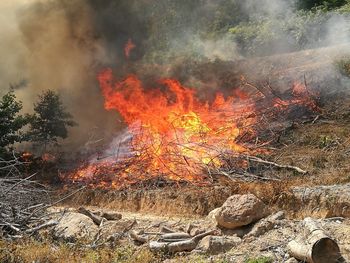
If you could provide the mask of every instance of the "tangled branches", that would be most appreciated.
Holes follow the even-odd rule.
[[[47,222],[47,218],[45,216],[45,209],[41,209],[49,202],[48,192],[44,186],[38,183],[33,180],[35,173],[29,176],[24,178],[21,171],[26,163],[14,154],[10,160],[0,159],[0,235],[7,237],[17,237],[25,233],[31,234],[35,228]]]
[[[47,219],[45,213],[45,209],[39,209],[45,206],[49,199],[47,190],[41,185],[31,180],[34,174],[26,178],[15,177],[7,178],[0,178],[0,234],[4,236],[11,237],[17,236],[23,233],[32,233],[32,228],[44,223]]]

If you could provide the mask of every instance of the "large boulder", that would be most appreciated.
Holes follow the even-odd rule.
[[[234,195],[228,198],[217,213],[215,215],[216,220],[219,226],[229,229],[233,229],[253,223],[264,217],[268,214],[268,210],[266,206],[262,201],[252,194],[248,194],[244,195]]]
[[[87,216],[80,213],[68,212],[60,219],[58,224],[54,227],[54,234],[55,238],[61,239],[72,242],[83,239],[88,241],[94,238],[98,232],[98,228],[92,220],[92,219]]]
[[[197,249],[202,251],[208,254],[215,255],[220,253],[224,253],[228,251],[240,243],[241,243],[241,238],[240,238],[236,236],[207,236],[202,239],[199,243],[197,247]]]

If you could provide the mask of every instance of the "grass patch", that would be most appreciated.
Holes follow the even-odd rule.
[[[244,262],[246,263],[271,263],[274,261],[269,257],[258,257],[260,258],[249,259]]]
[[[162,256],[153,254],[151,251],[146,248],[139,248],[131,246],[123,246],[115,248],[103,247],[96,249],[90,249],[79,246],[69,246],[63,243],[58,243],[47,241],[41,242],[31,239],[15,242],[10,242],[0,241],[0,263],[13,263],[17,262],[30,263],[34,262],[57,263],[65,262],[76,263],[80,262],[89,263],[156,263],[162,261]]]

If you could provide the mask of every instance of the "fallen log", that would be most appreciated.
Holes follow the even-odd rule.
[[[176,231],[168,227],[164,226],[162,226],[160,230],[161,232],[166,233],[175,233]]]
[[[191,251],[197,247],[195,246],[199,243],[192,239],[189,239],[189,240],[174,242],[169,244],[168,247],[168,252],[173,253],[187,251]]]
[[[295,240],[291,241],[287,246],[289,254],[295,258],[304,262],[313,263],[332,263],[341,262],[342,257],[340,251],[339,247],[336,241],[327,236],[323,230],[316,221],[310,218],[306,218],[303,222],[304,233]]]
[[[142,236],[137,233],[135,233],[137,232],[133,230],[129,232],[129,236],[135,241],[139,242],[143,244],[148,242],[149,238],[144,236]]]
[[[188,233],[182,232],[174,232],[176,233],[171,233],[163,234],[161,237],[162,241],[164,238],[164,240],[169,239],[167,240],[176,239],[174,240],[179,239],[184,239],[191,238],[191,237]]]
[[[154,251],[162,251],[170,253],[173,253],[187,251],[191,251],[195,249],[199,241],[206,236],[210,235],[216,232],[214,231],[216,230],[211,230],[204,233],[199,234],[193,237],[186,240],[182,240],[173,242],[164,242],[163,240],[155,241],[151,241],[149,245],[149,248]],[[166,240],[169,241],[171,240]]]
[[[151,241],[149,244],[149,247],[151,251],[156,251],[154,252],[163,251],[167,251],[168,245],[168,243],[164,242],[155,241]]]
[[[197,245],[200,240],[206,236],[213,234],[215,231],[216,230],[211,230],[197,235],[188,240],[170,243],[168,246],[168,251],[171,253],[173,253],[185,251],[191,251],[196,248]]]
[[[103,212],[101,216],[102,217],[110,221],[114,221],[119,220],[123,217],[122,216],[120,213],[112,212]]]
[[[78,210],[78,212],[87,216],[91,218],[95,224],[100,225],[103,219],[102,217],[95,214],[94,214],[85,208],[84,207],[80,207]]]

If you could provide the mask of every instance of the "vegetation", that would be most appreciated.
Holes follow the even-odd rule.
[[[260,257],[258,258],[253,259],[249,259],[245,262],[248,263],[271,263],[274,261],[271,258],[267,257]]]
[[[262,18],[259,20],[242,23],[229,29],[229,33],[232,34],[242,53],[248,56],[260,56],[299,50],[307,48],[321,46],[327,37],[327,35],[323,29],[330,16],[325,14],[324,14],[322,10],[317,10],[313,12],[299,11],[300,12],[290,14],[287,20],[284,16],[268,17]]]
[[[144,42],[145,56],[142,58],[152,62],[166,62],[180,56],[190,55],[195,58],[203,58],[203,51],[206,41],[216,42],[221,39],[225,39],[227,46],[236,44],[241,54],[248,56],[260,56],[291,51],[296,51],[312,47],[321,47],[329,44],[329,25],[338,19],[347,19],[350,11],[350,2],[346,0],[298,0],[293,6],[287,1],[254,1],[224,0],[216,1],[210,5],[205,0],[185,1],[172,1],[168,0],[161,4],[156,1],[145,6],[144,2],[138,1],[134,4],[132,12],[138,13],[142,10],[148,25],[145,29],[149,38]]]
[[[302,9],[304,9],[308,10],[318,6],[323,6],[327,8],[328,9],[332,9],[343,6],[344,5],[347,3],[347,0],[305,0],[301,0],[297,1],[297,8]]]
[[[16,97],[12,89],[3,96],[0,101],[0,157],[4,157],[5,154],[11,150],[14,143],[23,141],[26,137],[22,129],[27,124],[29,120],[28,116],[24,116],[19,114],[22,109],[22,102],[16,101]]]
[[[36,144],[44,146],[44,150],[47,145],[54,143],[60,138],[64,139],[68,137],[68,132],[67,128],[76,125],[72,118],[71,114],[66,111],[58,94],[50,90],[45,92],[39,96],[39,100],[34,105],[34,114],[21,115],[20,113],[22,109],[22,102],[17,100],[14,91],[11,90],[1,97],[0,102],[0,158],[12,158],[12,152],[16,143],[20,143],[25,141],[32,142]]]
[[[350,58],[345,57],[340,59],[335,62],[336,66],[336,67],[341,74],[347,77],[350,77]]]
[[[0,262],[8,263],[17,262],[31,263],[32,262],[43,262],[54,263],[67,262],[76,263],[80,262],[99,263],[125,263],[129,262],[138,263],[146,263],[161,262],[161,258],[158,256],[153,254],[147,249],[136,249],[135,247],[127,246],[123,246],[115,248],[102,247],[94,250],[77,246],[69,246],[64,243],[55,243],[51,241],[37,241],[33,239],[29,239],[16,242],[12,242],[0,241]]]
[[[48,144],[57,143],[58,137],[63,139],[67,138],[68,132],[67,127],[75,126],[76,124],[73,120],[71,114],[66,111],[60,98],[58,94],[50,90],[49,90],[40,95],[37,103],[34,104],[34,113],[31,117],[30,124],[30,130],[29,134],[32,141],[38,143],[44,147],[44,152]]]

